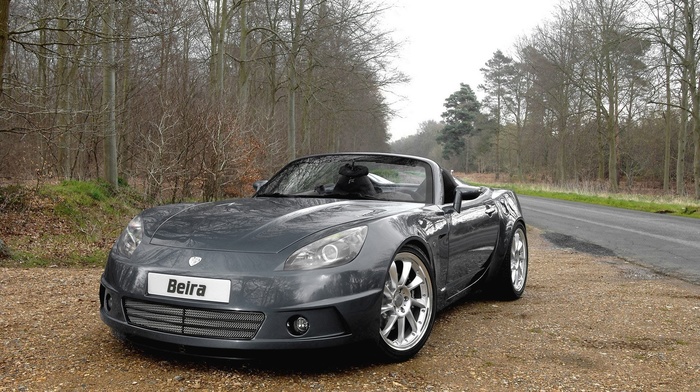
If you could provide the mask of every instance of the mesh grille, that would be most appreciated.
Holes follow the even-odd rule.
[[[191,309],[169,305],[149,303],[125,298],[124,303],[127,320],[130,324],[149,329],[176,334],[191,336],[245,340],[250,340],[254,337],[264,321],[265,315],[259,312],[231,311],[223,311],[199,309]]]

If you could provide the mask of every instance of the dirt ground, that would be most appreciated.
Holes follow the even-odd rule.
[[[202,361],[144,352],[117,341],[98,317],[99,269],[0,269],[0,391],[89,390],[151,390],[352,391],[414,390],[419,391],[700,391],[700,286],[658,275],[614,257],[590,255],[556,247],[545,241],[537,231],[530,229],[530,274],[525,294],[519,301],[503,302],[472,298],[439,314],[432,335],[424,348],[412,361],[388,365],[369,358],[362,346],[315,352],[299,352],[271,356],[255,361]]]

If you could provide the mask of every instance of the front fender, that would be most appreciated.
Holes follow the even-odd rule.
[[[513,233],[515,227],[518,222],[522,222],[525,227],[525,223],[519,201],[515,193],[509,190],[495,190],[493,197],[496,202],[500,219],[499,239],[493,254],[489,268],[487,282],[494,278],[499,272],[508,258],[508,254],[510,247],[510,243]]]

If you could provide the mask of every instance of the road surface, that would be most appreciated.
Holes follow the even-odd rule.
[[[526,223],[543,230],[546,238],[559,245],[604,256],[616,256],[637,264],[641,264],[661,273],[679,278],[700,285],[700,220],[669,215],[641,212],[589,204],[526,196],[519,196]]]

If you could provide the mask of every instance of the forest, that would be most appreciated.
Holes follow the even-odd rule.
[[[137,185],[150,200],[165,202],[194,198],[208,200],[251,193],[249,184],[272,173],[290,158],[314,153],[340,151],[389,151],[429,156],[457,171],[495,173],[511,179],[558,183],[595,181],[613,192],[640,184],[657,187],[666,193],[700,198],[700,22],[700,7],[695,0],[562,0],[548,19],[504,50],[496,48],[482,69],[483,83],[455,85],[455,93],[445,98],[442,120],[416,124],[418,134],[390,143],[388,123],[393,114],[385,93],[394,85],[408,81],[398,67],[401,47],[381,21],[389,5],[371,0],[0,0],[0,177],[6,181],[37,183],[66,179],[103,179],[114,186]]]
[[[594,182],[611,192],[640,186],[656,188],[667,194],[686,195],[700,200],[700,82],[698,75],[700,34],[698,22],[698,2],[690,0],[574,0],[561,2],[550,19],[542,22],[532,33],[517,40],[508,55],[497,49],[481,70],[484,82],[474,88],[464,83],[446,100],[441,122],[427,121],[420,125],[418,134],[397,141],[391,147],[396,151],[428,154],[456,170],[467,172],[487,172],[507,175],[508,179],[557,183]],[[477,91],[485,97],[478,101]]]
[[[35,0],[0,2],[0,45],[2,79],[0,105],[0,175],[6,179],[41,182],[52,180],[102,178],[115,186],[125,183],[141,186],[149,198],[158,201],[176,201],[188,198],[214,199],[250,193],[252,183],[296,156],[323,151],[354,150],[388,150],[388,107],[381,91],[405,77],[390,65],[398,47],[377,23],[385,8],[379,3],[362,0]]]

